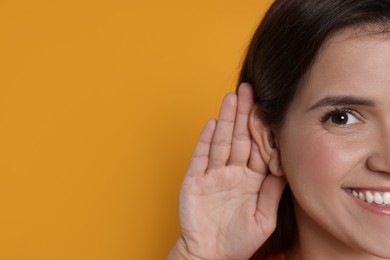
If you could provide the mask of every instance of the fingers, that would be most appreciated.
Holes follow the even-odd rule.
[[[249,114],[254,104],[253,90],[249,84],[243,82],[238,90],[238,97],[237,112],[233,136],[231,154],[229,160],[229,164],[231,164],[243,166],[247,166],[250,153],[251,153],[251,137],[249,132],[248,125]]]
[[[209,169],[218,168],[230,164],[242,166],[247,166],[252,170],[262,173],[267,173],[267,168],[263,161],[257,146],[252,140],[248,127],[249,115],[254,103],[253,90],[249,84],[245,83],[240,85],[238,92],[238,97],[231,93],[226,95],[222,103],[219,114],[218,121],[212,130],[207,131],[207,126],[204,128],[207,133],[202,133],[201,138],[197,147],[190,165],[191,169],[198,171]],[[204,165],[208,162],[208,167]]]
[[[210,146],[214,132],[215,132],[216,122],[214,119],[210,119],[206,124],[202,131],[192,157],[188,170],[188,176],[194,176],[201,173],[205,172],[208,166],[209,158]]]
[[[284,189],[286,185],[286,179],[283,177],[279,177],[269,174],[265,179],[261,187],[260,192],[258,199],[257,211],[255,216],[258,223],[262,223],[264,231],[272,232],[276,224],[276,220],[277,212],[280,200]]]
[[[228,159],[230,155],[232,138],[235,121],[236,117],[237,95],[231,93],[226,95],[222,103],[215,132],[212,141],[210,151],[209,169],[218,168],[222,166],[226,165]]]

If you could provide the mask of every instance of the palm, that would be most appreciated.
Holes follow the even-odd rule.
[[[248,169],[234,166],[229,166],[225,168],[211,172],[201,180],[189,179],[183,184],[182,203],[183,207],[181,211],[184,214],[191,212],[191,218],[187,220],[182,220],[183,233],[191,235],[191,239],[200,242],[199,246],[202,252],[211,251],[214,255],[208,256],[202,256],[206,258],[215,259],[215,255],[222,255],[229,256],[230,259],[239,259],[239,256],[246,255],[242,251],[254,252],[262,241],[258,241],[261,232],[261,227],[256,221],[254,214],[256,212],[258,192],[260,189],[261,180],[262,176]],[[241,248],[240,244],[236,244],[237,241],[244,244],[245,248]],[[205,246],[210,247],[206,250]]]
[[[256,250],[269,236],[273,231],[276,219],[276,212],[279,199],[284,186],[284,181],[271,175],[267,175],[268,169],[261,157],[258,149],[250,137],[247,125],[249,112],[253,105],[253,96],[249,86],[245,85],[240,88],[237,107],[237,97],[233,94],[227,95],[222,105],[217,126],[213,120],[209,121],[202,133],[199,142],[195,151],[181,190],[180,203],[181,224],[188,251],[195,256],[205,259],[244,259],[250,257]]]

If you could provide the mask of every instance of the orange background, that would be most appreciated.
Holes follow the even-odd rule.
[[[240,64],[249,40],[270,1],[264,0],[233,1],[229,0],[207,1],[127,1],[123,0],[89,1],[85,0],[0,1],[0,259],[163,259],[180,233],[178,222],[178,197],[180,185],[199,133],[207,118],[216,116],[220,102],[225,93],[234,89]]]

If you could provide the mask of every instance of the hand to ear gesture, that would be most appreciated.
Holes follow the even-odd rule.
[[[232,93],[226,95],[221,106],[218,121],[212,119],[208,121],[201,134],[182,185],[180,197],[180,222],[183,234],[169,254],[168,259],[247,259],[265,242],[275,229],[277,209],[281,195],[286,183],[284,177],[277,177],[269,173],[268,166],[262,158],[259,147],[252,139],[248,127],[248,122],[251,110],[254,105],[252,88],[245,83],[240,86],[238,96]],[[262,131],[261,127],[254,131]]]

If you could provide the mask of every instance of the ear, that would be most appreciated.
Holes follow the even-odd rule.
[[[280,151],[278,147],[276,138],[273,133],[271,127],[265,121],[262,115],[260,106],[256,103],[252,108],[249,117],[249,130],[254,141],[258,145],[262,158],[267,165],[271,173],[276,176],[283,176],[284,172],[282,166],[281,167]]]

